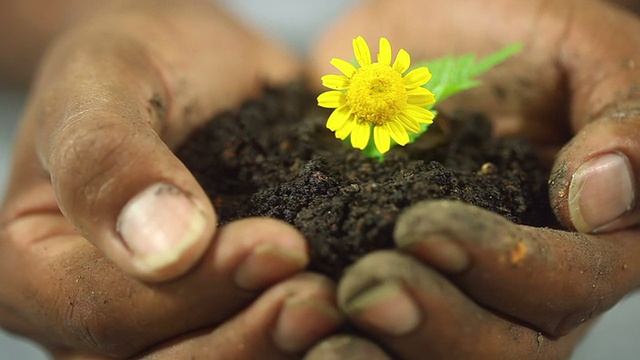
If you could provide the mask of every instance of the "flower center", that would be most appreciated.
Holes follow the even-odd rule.
[[[361,120],[380,126],[393,119],[407,106],[407,95],[402,75],[389,66],[378,63],[374,63],[370,65],[359,69],[352,77],[350,84],[346,93],[347,103],[353,113]]]

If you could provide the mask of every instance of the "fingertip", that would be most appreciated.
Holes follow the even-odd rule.
[[[300,271],[306,267],[309,260],[305,253],[295,249],[290,249],[278,245],[270,244],[263,244],[254,248],[238,267],[235,272],[234,281],[239,288],[252,291],[261,290],[287,276]]]
[[[357,319],[359,324],[374,329],[378,332],[393,336],[402,336],[413,332],[419,325],[422,320],[423,316],[422,312],[415,300],[408,293],[400,281],[394,280],[388,280],[363,291],[352,298],[341,301],[341,305],[346,314],[352,318]]]
[[[419,202],[405,210],[400,216],[395,226],[393,235],[396,245],[405,252],[426,262],[442,271],[452,274],[462,273],[470,267],[472,257],[461,241],[454,241],[455,237],[464,237],[457,234],[456,231],[473,233],[477,235],[485,222],[493,222],[498,215],[490,213],[459,201],[443,200]],[[458,218],[473,219],[481,226],[470,226],[474,230],[466,230],[469,221],[452,227],[451,219],[458,219]]]
[[[217,234],[214,250],[211,261],[218,268],[231,273],[232,279],[237,287],[244,290],[253,291],[261,290],[301,271],[307,267],[309,260],[307,243],[302,234],[290,225],[282,221],[268,218],[247,218],[232,222],[222,227]]]
[[[406,287],[407,281],[415,280],[416,274],[420,273],[422,269],[415,260],[406,255],[391,251],[377,251],[362,258],[347,271],[338,285],[338,303],[342,311],[357,325],[374,332],[394,337],[402,336],[410,333],[418,327],[423,319],[423,314]]]
[[[322,275],[311,273],[302,273],[269,289],[266,295],[273,294],[283,298],[279,308],[278,314],[273,324],[273,330],[269,332],[272,341],[280,351],[290,354],[297,353],[310,348],[316,343],[335,332],[344,321],[343,315],[339,311],[335,300],[336,296],[336,288],[334,283]]]
[[[570,219],[576,230],[586,233],[591,232],[603,232],[621,225],[618,220],[631,211],[635,205],[635,179],[631,165],[627,156],[619,152],[614,152],[600,155],[583,163],[572,176],[569,186],[568,199],[568,207]]]
[[[330,334],[336,330],[343,320],[341,313],[339,312],[334,303],[321,300],[316,297],[308,297],[292,297],[286,300],[283,305],[275,325],[273,333],[273,340],[279,349],[287,353],[296,353],[308,348],[320,339]],[[308,326],[307,323],[313,323],[315,326]]]
[[[612,121],[605,119],[590,124],[581,130],[563,149],[558,156],[549,183],[549,193],[554,212],[560,221],[568,227],[584,233],[602,233],[626,228],[640,223],[640,210],[636,207],[638,172],[640,165],[640,157],[636,155],[640,148],[640,142],[636,139],[640,132],[630,121]]]
[[[391,360],[392,358],[388,355],[377,345],[372,342],[356,336],[350,335],[337,335],[325,340],[313,347],[305,356],[303,360],[339,360],[343,359],[354,360]]]

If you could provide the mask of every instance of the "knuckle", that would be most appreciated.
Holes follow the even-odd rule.
[[[72,270],[72,273],[67,275],[67,295],[60,306],[64,326],[72,343],[72,347],[84,349],[111,357],[124,358],[134,355],[140,351],[143,346],[139,340],[132,336],[131,331],[136,331],[136,327],[128,325],[128,318],[119,315],[122,310],[118,308],[117,293],[95,285],[105,281],[104,277],[113,277],[113,266],[98,260],[99,264],[91,265],[86,264],[83,268]]]
[[[125,358],[135,354],[135,350],[129,342],[123,338],[122,333],[108,318],[92,305],[82,301],[69,301],[66,320],[67,327],[76,340],[81,348],[85,348],[93,352],[117,358]]]
[[[596,275],[593,282],[587,282],[579,289],[575,289],[570,298],[574,299],[557,318],[558,321],[549,325],[546,329],[550,335],[558,337],[564,336],[569,334],[584,324],[611,308],[616,302],[611,289],[603,286],[604,282]]]

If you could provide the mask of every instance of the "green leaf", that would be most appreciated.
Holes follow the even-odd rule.
[[[467,54],[456,57],[450,56],[416,64],[416,67],[426,66],[432,74],[432,78],[424,87],[434,93],[436,102],[427,109],[431,109],[444,100],[451,96],[478,86],[482,83],[476,78],[497,65],[498,65],[517,53],[524,47],[520,44],[513,44],[483,58],[478,61],[474,54]],[[423,126],[421,132],[417,134],[410,134],[412,142],[427,130],[428,126]]]
[[[424,67],[428,67],[432,75],[431,80],[423,86],[435,94],[436,102],[427,108],[432,111],[433,107],[447,98],[456,94],[477,87],[482,83],[476,78],[494,67],[500,64],[523,49],[522,44],[512,44],[477,61],[475,54],[467,54],[455,57],[450,56],[418,63],[411,68]],[[376,158],[381,162],[384,158],[384,154],[379,153],[373,144],[373,138],[363,152],[369,157]],[[428,125],[422,124],[420,133],[409,133],[411,143],[422,134],[427,131]],[[391,146],[397,145],[392,141]]]
[[[480,81],[475,78],[492,68],[498,65],[523,49],[521,44],[514,44],[506,47],[477,61],[475,54],[467,54],[456,57],[450,56],[430,61],[423,62],[416,65],[418,67],[425,66],[429,68],[432,74],[432,79],[424,86],[433,92],[436,98],[436,102],[433,106],[451,96],[455,94],[475,87],[480,85]]]
[[[495,53],[492,54],[484,58],[476,65],[475,70],[475,74],[472,76],[477,76],[483,73],[501,63],[505,61],[505,60],[521,51],[523,48],[522,44],[512,44]]]

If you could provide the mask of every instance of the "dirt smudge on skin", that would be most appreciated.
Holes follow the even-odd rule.
[[[149,111],[153,117],[155,112],[156,121],[161,125],[166,122],[166,108],[165,103],[163,99],[160,94],[156,93],[149,99],[150,108]]]
[[[509,260],[511,265],[517,266],[520,265],[527,255],[528,251],[526,247],[526,246],[522,240],[518,240],[515,245],[510,251]]]

